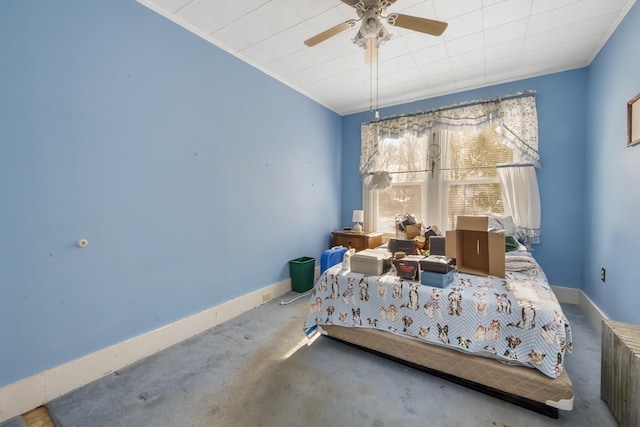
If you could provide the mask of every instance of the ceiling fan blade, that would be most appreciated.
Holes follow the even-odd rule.
[[[365,53],[365,61],[367,64],[372,63],[376,63],[378,59],[378,44],[376,38],[368,38]]]
[[[310,47],[314,46],[319,43],[324,41],[342,32],[355,26],[356,20],[349,20],[331,28],[320,33],[304,41],[304,44]]]
[[[444,32],[448,25],[446,22],[439,21],[407,15],[393,13],[387,17],[387,22],[392,25],[436,36],[440,36]]]

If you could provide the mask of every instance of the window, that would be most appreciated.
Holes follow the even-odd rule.
[[[495,165],[499,163],[509,163],[513,161],[512,149],[501,143],[496,123],[479,130],[464,130],[458,131],[440,130],[426,136],[407,134],[395,139],[389,138],[383,139],[379,146],[378,169],[391,172],[393,178],[392,185],[370,198],[373,215],[374,229],[394,235],[396,215],[412,212],[423,225],[437,225],[442,231],[455,228],[455,218],[459,215],[480,215],[487,212],[503,213],[504,209],[499,181]],[[431,150],[435,144],[439,149]]]
[[[426,138],[407,135],[398,139],[385,139],[380,146],[380,168],[393,173],[392,187],[378,193],[378,223],[377,230],[387,233],[394,233],[396,215],[407,212],[414,213],[421,213],[424,205],[423,201],[425,180],[426,159]]]
[[[409,212],[415,214],[424,225],[436,225],[443,231],[454,227],[456,216],[463,214],[476,215],[491,212],[511,214],[516,225],[516,235],[527,245],[540,243],[540,198],[535,170],[541,166],[538,150],[538,124],[534,91],[529,90],[501,96],[497,98],[469,101],[434,109],[374,120],[361,124],[361,148],[359,170],[363,185],[363,201],[366,231],[378,230],[394,235],[395,216]]]

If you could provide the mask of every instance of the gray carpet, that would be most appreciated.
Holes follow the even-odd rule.
[[[22,417],[15,417],[13,418],[8,420],[4,422],[0,423],[0,427],[26,427],[26,425]]]
[[[600,371],[600,339],[576,305],[562,305],[574,330],[574,353],[567,357],[567,370],[574,384],[574,411],[562,412],[558,421],[323,337],[310,346],[304,346],[287,358],[287,353],[305,338],[302,327],[308,308],[308,298],[304,297],[287,306],[278,304],[299,295],[292,293],[266,304],[206,332],[59,398],[48,405],[53,417],[59,427],[102,426],[207,426],[325,426],[330,425],[373,426],[613,426],[617,424],[599,395]]]

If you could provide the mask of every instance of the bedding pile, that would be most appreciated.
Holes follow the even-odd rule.
[[[532,276],[538,275],[538,265],[531,256],[521,255],[514,255],[506,254],[505,257],[505,270],[507,271],[520,272]]]
[[[381,276],[368,276],[343,269],[341,265],[334,266],[322,273],[311,294],[310,311],[305,323],[305,330],[309,336],[318,326],[327,325],[362,328],[373,328],[484,357],[491,357],[507,363],[532,367],[553,378],[560,376],[563,371],[565,354],[572,351],[571,328],[542,270],[531,256],[522,254],[530,261],[516,260],[518,268],[529,267],[520,271],[508,271],[505,278],[458,273],[452,283],[443,289],[428,286],[388,273]]]

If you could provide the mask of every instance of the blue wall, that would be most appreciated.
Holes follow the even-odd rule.
[[[328,244],[329,232],[340,226],[341,150],[341,117],[131,0],[91,2],[76,0],[49,2],[5,0],[0,3],[0,197],[0,387],[290,277],[287,260],[302,256],[318,257]],[[74,244],[83,237],[90,242],[83,250]]]
[[[534,246],[536,258],[544,269],[552,285],[580,288],[582,281],[582,248],[584,244],[584,218],[583,211],[585,190],[584,179],[585,108],[587,101],[587,68],[474,90],[382,109],[379,111],[383,116],[430,109],[463,101],[488,98],[529,89],[535,89],[539,124],[539,150],[541,158],[541,168],[538,173],[542,210],[542,226],[541,244]],[[342,224],[350,224],[350,212],[362,204],[361,182],[358,173],[360,145],[360,126],[362,122],[372,120],[372,113],[366,112],[343,117],[343,175]]]
[[[640,167],[640,146],[626,147],[627,136],[626,103],[640,92],[640,57],[637,53],[640,42],[640,5],[636,2],[590,67],[589,72],[589,105],[586,123],[587,131],[587,155],[586,166],[589,195],[585,210],[589,214],[585,230],[586,237],[583,290],[609,317],[621,321],[640,324],[640,311],[637,306],[640,299],[640,276],[638,268],[640,257],[640,187],[638,183]],[[600,267],[606,267],[606,282],[600,282]]]

